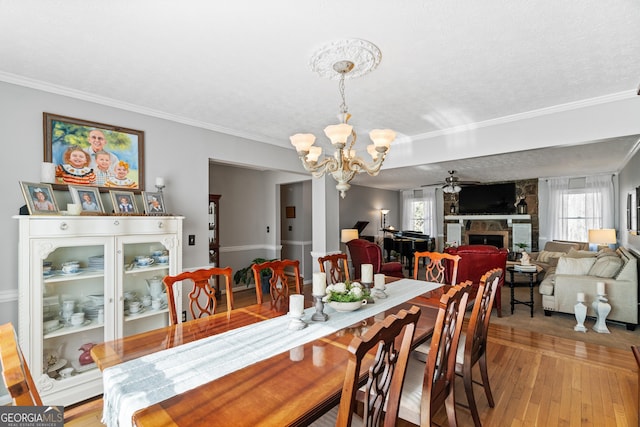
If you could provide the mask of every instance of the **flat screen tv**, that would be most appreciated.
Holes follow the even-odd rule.
[[[516,193],[515,183],[501,183],[499,184],[493,184],[469,186],[464,186],[459,194],[459,214],[514,214],[516,211],[515,203]]]

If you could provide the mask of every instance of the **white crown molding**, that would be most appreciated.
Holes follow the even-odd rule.
[[[409,137],[411,142],[439,137],[445,135],[464,132],[471,130],[504,124],[567,111],[575,110],[592,106],[633,98],[638,96],[635,90],[630,90],[587,99],[563,104],[497,118],[469,124],[416,135]]]
[[[205,122],[195,120],[152,109],[81,91],[32,79],[26,77],[0,71],[0,80],[5,82],[81,100],[145,115],[191,126],[218,132],[250,140],[269,144],[287,148],[291,148],[288,140],[284,142],[245,132]]]
[[[250,134],[245,132],[187,118],[112,99],[25,77],[0,71],[0,80],[9,83],[107,106],[137,113],[170,121],[209,130],[250,140],[290,149],[295,149],[286,141],[276,140],[259,135]],[[636,90],[630,90],[559,105],[469,124],[415,135],[401,135],[396,138],[395,144],[400,144],[435,138],[445,135],[464,132],[475,129],[489,127],[552,114],[633,98],[638,96]]]

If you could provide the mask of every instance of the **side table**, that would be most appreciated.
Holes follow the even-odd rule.
[[[530,307],[531,318],[533,317],[534,307],[534,286],[537,282],[537,277],[538,271],[520,271],[515,269],[514,266],[507,266],[507,270],[510,275],[510,283],[509,283],[511,294],[511,314],[513,314],[515,304],[522,304]],[[518,273],[528,275],[529,279],[530,296],[530,300],[526,301],[516,300],[514,294],[515,282],[514,273]]]

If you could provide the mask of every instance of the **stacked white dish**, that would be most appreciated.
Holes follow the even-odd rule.
[[[104,257],[103,255],[100,255],[96,256],[92,256],[88,258],[88,267],[91,269],[99,270],[103,270],[104,268]]]
[[[85,317],[90,320],[94,320],[98,319],[99,311],[104,308],[104,295],[87,295],[87,301],[83,305],[82,309],[85,314]]]

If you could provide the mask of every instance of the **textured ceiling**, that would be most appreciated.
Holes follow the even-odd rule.
[[[333,40],[356,37],[374,42],[382,52],[381,64],[373,73],[347,82],[346,94],[353,125],[362,136],[372,128],[387,127],[395,129],[403,143],[420,144],[435,132],[637,89],[640,71],[640,2],[633,0],[484,0],[416,1],[358,0],[354,1],[236,0],[232,2],[145,0],[0,0],[0,80],[60,91],[67,94],[289,148],[289,134],[311,132],[320,136],[325,125],[335,123],[339,102],[337,83],[312,73],[308,62],[315,50]],[[405,188],[443,180],[448,169],[459,170],[464,179],[487,180],[511,170],[530,176],[557,175],[558,152],[543,150],[484,159],[439,163],[423,167],[383,170],[376,185],[392,188]],[[598,143],[616,145],[614,150],[591,147],[606,171],[613,170],[635,145],[635,137]],[[571,161],[562,163],[567,174],[582,173],[590,152],[570,147],[564,148],[581,168],[571,169]],[[359,177],[355,183],[374,184],[365,177]],[[599,168],[590,163],[589,172]]]

